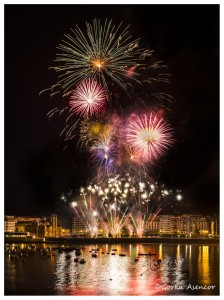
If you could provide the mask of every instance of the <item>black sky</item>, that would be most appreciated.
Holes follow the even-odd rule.
[[[219,205],[219,5],[213,5],[23,5],[5,5],[5,169],[5,214],[24,215],[41,215],[60,211],[66,216],[67,211],[59,199],[61,193],[76,189],[88,179],[88,172],[86,157],[73,147],[63,151],[64,146],[59,135],[65,124],[65,119],[58,117],[49,122],[46,115],[52,107],[52,101],[46,96],[39,97],[39,91],[50,86],[56,79],[54,72],[49,70],[55,58],[56,48],[64,34],[77,24],[84,25],[85,21],[91,21],[95,18],[112,18],[115,24],[121,21],[131,25],[135,37],[142,37],[145,46],[155,50],[156,54],[167,64],[172,77],[172,91],[175,101],[173,107],[173,121],[176,141],[175,145],[160,163],[159,172],[161,181],[171,186],[183,189],[185,203],[192,203],[197,211],[208,213],[218,211]]]

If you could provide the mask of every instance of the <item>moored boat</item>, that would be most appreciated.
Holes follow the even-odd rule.
[[[81,264],[85,264],[87,262],[83,259],[82,259],[78,262]]]

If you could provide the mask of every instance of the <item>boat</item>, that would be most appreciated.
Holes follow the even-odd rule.
[[[79,260],[79,258],[74,258],[74,262],[78,262]]]
[[[78,262],[81,264],[83,264],[87,262],[83,259],[82,259]]]
[[[97,254],[96,253],[92,253],[92,257],[93,257],[97,258]]]
[[[133,260],[137,262],[139,259],[140,258],[136,258]]]
[[[111,255],[115,255],[115,253],[111,253]]]
[[[152,253],[151,252],[147,253],[138,253],[139,256],[144,255],[152,256],[156,255],[156,253]]]
[[[120,256],[126,256],[126,254],[122,253],[120,254],[118,255]]]

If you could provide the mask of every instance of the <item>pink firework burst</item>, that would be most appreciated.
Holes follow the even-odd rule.
[[[164,120],[153,113],[149,113],[151,114],[139,116],[133,115],[129,120],[126,129],[126,140],[128,144],[136,155],[144,162],[153,160],[159,157],[164,154],[165,150],[167,150],[173,141],[170,127]]]
[[[71,109],[74,113],[79,115],[81,116],[88,117],[93,115],[99,112],[103,107],[105,103],[107,97],[103,87],[98,83],[94,80],[90,79],[85,79],[87,80],[83,80],[73,92],[70,98],[70,103]]]

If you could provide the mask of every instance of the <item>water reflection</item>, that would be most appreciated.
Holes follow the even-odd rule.
[[[209,246],[201,246],[199,247],[198,258],[198,271],[200,275],[200,284],[207,284],[210,279],[210,274],[209,257]]]
[[[5,260],[5,278],[6,294],[29,294],[84,295],[195,295],[215,295],[219,294],[219,247],[214,245],[207,246],[203,245],[131,244],[109,245],[90,245],[82,246],[79,259],[84,258],[87,263],[81,264],[73,260],[77,257],[75,251],[65,252],[66,251],[59,252],[53,249],[57,245],[45,245],[41,244],[35,249],[28,259],[26,264],[22,264],[21,260],[14,261],[10,257],[15,249],[15,244],[12,248],[10,254],[6,253]],[[198,290],[186,289],[189,284],[194,285],[216,285],[215,290]],[[41,251],[38,247],[48,249],[48,259],[41,256]],[[96,258],[92,257],[92,249],[98,249]],[[37,278],[38,285],[33,286],[31,278]],[[17,252],[26,249],[27,245],[21,245],[20,250],[16,250]],[[156,255],[143,255],[151,253],[156,253]],[[118,256],[122,253],[127,256]],[[139,256],[138,262],[134,259]],[[157,262],[161,259],[161,265]]]

